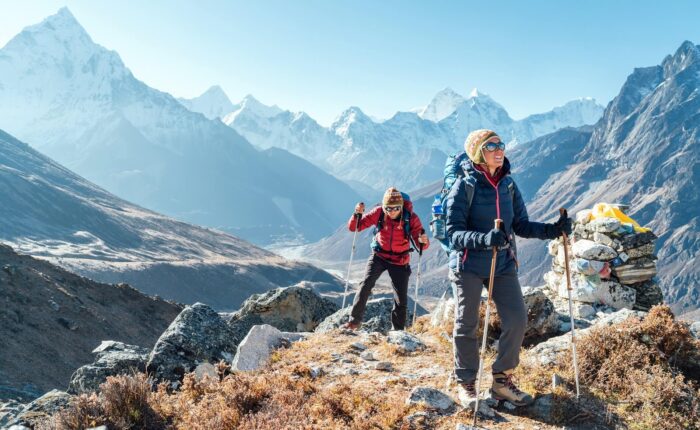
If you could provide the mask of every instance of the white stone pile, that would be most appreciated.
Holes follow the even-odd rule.
[[[663,302],[662,292],[656,280],[656,257],[654,253],[656,237],[653,232],[637,232],[631,223],[625,223],[616,218],[611,217],[591,219],[591,210],[583,210],[576,214],[573,233],[569,239],[569,262],[571,273],[572,299],[578,302],[606,305],[618,309],[625,308],[648,311],[651,306]],[[548,287],[562,298],[568,298],[565,270],[565,252],[561,238],[549,242],[549,253],[553,256],[552,270],[546,273],[544,277]],[[622,211],[625,206],[618,206]]]

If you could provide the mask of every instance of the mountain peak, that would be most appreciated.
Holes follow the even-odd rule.
[[[464,97],[457,93],[449,87],[447,87],[436,94],[431,101],[419,114],[421,118],[437,122],[452,114],[457,108],[461,104],[465,101]]]
[[[89,36],[83,27],[67,7],[62,7],[53,15],[47,17],[40,23],[30,27],[27,29],[52,31],[65,36],[72,35],[77,35],[84,36],[89,38]]]
[[[673,55],[670,55],[665,58],[662,64],[664,71],[664,77],[668,78],[676,74],[693,65],[697,66],[700,65],[700,48],[693,43],[686,40],[680,46]]]

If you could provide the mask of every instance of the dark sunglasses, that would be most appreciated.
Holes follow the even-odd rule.
[[[395,212],[401,210],[401,206],[393,206],[391,207],[386,207],[383,209],[387,212]]]
[[[483,146],[483,149],[487,151],[488,152],[494,152],[497,150],[505,151],[505,143],[501,142],[497,143],[491,142],[489,142]]]

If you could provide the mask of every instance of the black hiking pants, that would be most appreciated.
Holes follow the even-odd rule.
[[[411,269],[409,264],[403,265],[399,265],[393,264],[379,257],[376,253],[372,253],[367,263],[364,279],[360,282],[360,289],[355,295],[351,312],[351,322],[361,323],[364,315],[367,302],[371,294],[372,289],[383,272],[388,271],[393,289],[394,303],[391,316],[392,322],[392,328],[395,330],[404,330],[407,316],[408,294],[408,285]]]

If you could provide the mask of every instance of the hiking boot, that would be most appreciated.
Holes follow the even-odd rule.
[[[491,390],[491,394],[493,398],[500,401],[505,400],[516,406],[526,406],[533,402],[533,396],[523,392],[517,387],[513,381],[513,375],[512,371],[506,371],[502,373],[493,373],[493,382]]]
[[[473,408],[474,402],[476,402],[477,395],[476,390],[475,381],[470,382],[463,382],[457,383],[457,389],[458,399],[463,408]]]
[[[355,331],[355,330],[359,329],[361,324],[359,322],[349,321],[343,325],[342,328],[349,330]]]

